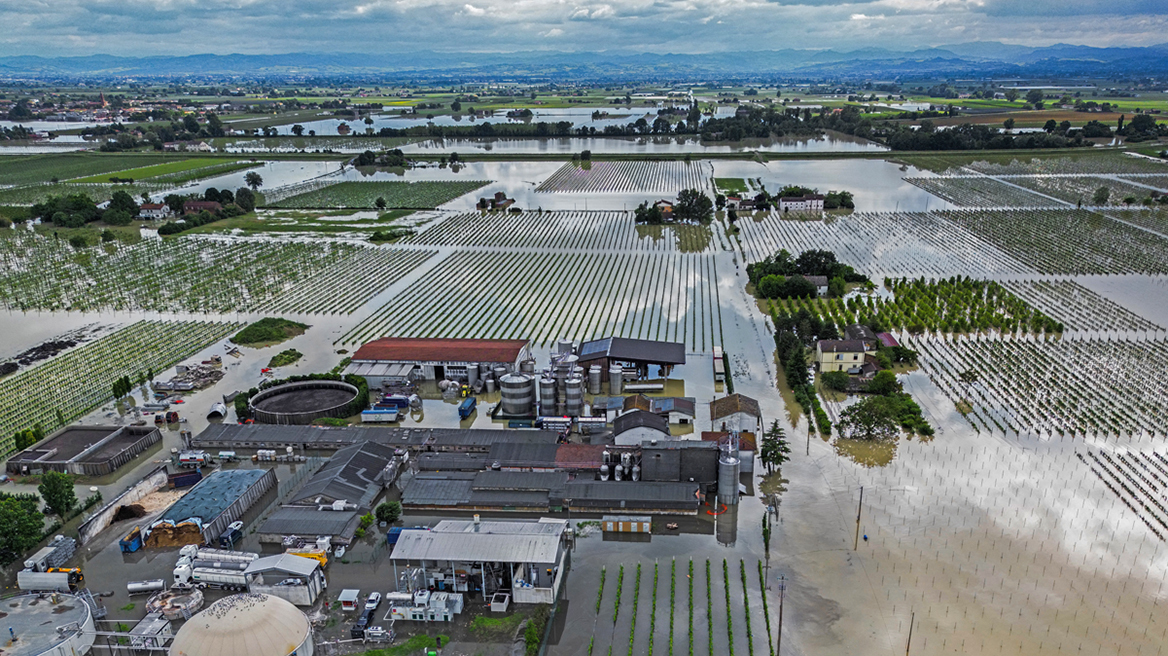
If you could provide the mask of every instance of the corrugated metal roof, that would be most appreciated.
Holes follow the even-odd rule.
[[[686,364],[685,347],[682,343],[612,337],[583,343],[579,350],[579,363],[607,357],[611,360],[645,362],[667,364]]]
[[[633,428],[640,427],[646,427],[658,430],[668,436],[669,432],[668,421],[658,415],[640,410],[636,410],[617,417],[613,422],[613,434],[618,435]]]
[[[528,344],[528,340],[452,339],[445,338],[383,338],[362,345],[352,356],[352,361],[440,362],[466,362],[515,363]]]
[[[277,571],[300,576],[308,576],[320,567],[319,561],[294,554],[282,554],[259,558],[251,562],[245,572],[247,574],[262,573]]]
[[[367,509],[381,489],[380,474],[393,458],[395,447],[371,442],[365,442],[346,447],[336,452],[305,484],[290,500],[290,504],[315,504],[316,499],[321,498],[326,503],[336,500],[347,500]]]
[[[472,489],[477,490],[518,490],[522,491],[541,490],[549,490],[562,488],[568,479],[568,474],[564,472],[519,472],[486,471],[475,474]]]
[[[321,511],[314,508],[279,508],[268,517],[259,529],[260,533],[286,536],[291,535],[313,535],[350,536],[355,530],[360,518],[360,513],[356,511]]]
[[[193,517],[197,517],[203,520],[204,524],[209,523],[220,515],[251,487],[270,471],[266,469],[241,469],[239,470],[222,470],[214,472],[202,480],[188,493],[172,505],[160,518],[177,522]]]
[[[529,444],[506,442],[500,442],[492,445],[489,454],[490,462],[498,462],[503,467],[529,467],[550,468],[555,466],[556,456],[559,445],[554,443],[548,444]]]
[[[611,481],[604,482],[596,481],[575,481],[567,484],[564,491],[565,497],[577,501],[627,500],[632,501],[660,501],[678,503],[696,503],[699,486],[695,483]]]
[[[419,471],[480,471],[489,467],[492,462],[489,455],[477,452],[426,452],[415,455],[413,461]]]
[[[710,408],[711,420],[716,420],[736,413],[743,412],[755,417],[761,418],[761,411],[758,401],[750,397],[739,394],[734,394],[715,400],[711,403]]]
[[[464,474],[457,472],[442,474],[416,475],[402,493],[402,505],[431,506],[455,506],[468,502],[471,493],[474,474]]]
[[[505,526],[516,522],[482,522],[478,532],[473,531],[473,523],[469,530],[446,531],[442,529],[444,522],[440,522],[432,531],[402,531],[391,557],[395,561],[426,560],[484,562],[528,563],[550,564],[556,561],[565,524],[558,524],[548,530],[541,527],[538,533],[520,532],[527,530]],[[532,525],[541,522],[527,522]]]

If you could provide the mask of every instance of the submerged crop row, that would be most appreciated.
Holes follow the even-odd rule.
[[[721,342],[721,325],[714,259],[698,255],[627,253],[485,253],[459,252],[440,262],[338,341],[352,343],[384,335],[426,337],[486,338],[527,338],[539,343],[549,343],[558,338],[585,339],[610,335],[685,342],[690,349],[707,350]]]
[[[620,211],[557,211],[553,212],[525,212],[521,214],[487,213],[468,213],[451,216],[406,241],[417,244],[460,246],[487,246],[529,248],[552,248],[602,250],[640,250],[698,252],[707,250],[711,245],[712,230],[705,226],[636,226],[631,213]],[[667,234],[674,234],[674,239],[665,238]]]
[[[1054,317],[1064,324],[1067,330],[1122,331],[1159,331],[1164,329],[1108,299],[1101,296],[1072,280],[1018,280],[1002,283],[1012,292],[1040,310]]]
[[[472,192],[490,183],[485,180],[467,180],[463,181],[429,181],[415,182],[393,181],[364,182],[346,181],[330,184],[276,201],[268,201],[270,207],[291,208],[346,208],[369,209],[379,208],[432,209],[461,196]],[[379,204],[378,200],[384,200],[384,205]]]
[[[588,161],[567,163],[546,179],[536,188],[536,192],[648,192],[668,194],[675,194],[683,189],[706,189],[713,170],[708,162],[671,161]]]
[[[1003,181],[988,177],[961,177],[936,177],[904,178],[904,180],[954,204],[967,207],[1058,207],[1060,203]]]
[[[977,337],[948,339],[907,337],[908,345],[920,352],[920,363],[934,383],[953,401],[975,429],[1054,436],[1139,437],[1168,435],[1168,380],[1149,374],[1148,363],[1168,359],[1168,342],[1154,341],[993,339]]]
[[[14,432],[40,425],[47,433],[111,399],[111,383],[124,375],[134,380],[139,373],[151,371],[159,372],[237,330],[241,324],[220,322],[178,321],[140,321],[99,339],[0,381],[0,452],[7,453],[12,449]]]
[[[0,306],[22,310],[132,310],[229,312],[271,309],[304,312],[349,312],[432,254],[425,251],[396,251],[326,240],[296,241],[257,239],[188,237],[167,240],[149,239],[134,245],[108,244],[101,248],[76,250],[65,241],[23,230],[13,230],[0,237]]]

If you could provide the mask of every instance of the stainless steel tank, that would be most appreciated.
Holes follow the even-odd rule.
[[[565,411],[568,416],[579,417],[583,412],[584,379],[576,376],[565,380]]]
[[[727,451],[723,451],[718,462],[718,481],[717,485],[719,502],[728,506],[738,504],[739,498],[739,470],[740,462],[738,458]]]
[[[501,397],[501,408],[503,413],[512,416],[528,416],[532,414],[535,400],[532,392],[531,377],[524,374],[505,374],[499,378],[499,386]]]
[[[593,395],[598,395],[602,394],[601,388],[602,368],[598,365],[592,365],[589,369],[589,392]]]
[[[610,395],[618,395],[622,393],[623,379],[623,368],[619,365],[611,365],[609,371],[609,379]]]
[[[479,380],[479,368],[477,363],[470,363],[467,367],[467,384],[473,387]]]
[[[546,377],[539,380],[539,394],[541,411],[544,416],[550,416],[556,404],[556,380]]]

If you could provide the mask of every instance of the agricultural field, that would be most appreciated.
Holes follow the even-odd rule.
[[[536,192],[645,192],[675,195],[683,189],[708,189],[712,168],[708,162],[669,161],[617,161],[573,162],[567,163],[536,187]]]
[[[374,209],[378,198],[384,198],[388,208],[413,209],[432,209],[491,183],[483,180],[473,181],[377,182],[336,182],[330,178],[324,186],[269,203],[269,207],[288,208],[345,208]]]
[[[713,240],[711,228],[702,226],[636,226],[631,213],[619,211],[600,212],[592,211],[557,211],[553,212],[525,212],[520,214],[475,212],[455,215],[438,222],[406,241],[413,244],[455,246],[487,246],[521,248],[561,248],[593,250],[637,250],[702,252],[719,243]],[[676,235],[676,239],[666,239],[669,234]],[[656,230],[642,230],[642,228],[660,228]]]
[[[989,154],[983,153],[964,155],[956,153],[941,155],[898,155],[897,160],[942,174],[966,174],[974,172],[990,175],[1084,174],[1168,174],[1168,163],[1130,155],[1111,150],[1089,150],[1072,153],[1044,153],[1040,155],[1032,155],[1009,152]]]
[[[456,252],[423,274],[409,289],[400,293],[342,337],[337,343],[357,343],[385,335],[463,338],[530,338],[535,344],[548,344],[559,338],[583,340],[601,336],[616,336],[684,342],[691,351],[706,351],[721,343],[721,321],[716,272],[713,257],[687,254],[626,252],[622,253],[581,252],[573,249],[553,252]]]
[[[1134,208],[1120,211],[1108,210],[1106,215],[1112,218],[1143,227],[1168,237],[1168,207],[1161,206],[1152,209]]]
[[[145,155],[137,154],[99,155],[84,153],[63,153],[57,154],[22,156],[7,156],[0,159],[0,186],[16,186],[39,183],[47,183],[54,179],[61,180],[104,174],[140,167],[155,165],[164,160],[156,155]]]
[[[115,191],[125,191],[135,198],[139,198],[142,193],[156,193],[179,187],[177,183],[154,183],[136,182],[132,184],[73,184],[69,183],[49,184],[42,184],[0,189],[0,205],[30,206],[46,199],[50,196],[65,196],[75,194],[84,194],[99,203],[110,199]]]
[[[68,180],[74,184],[88,183],[108,183],[110,177],[138,180],[149,179],[154,180],[159,179],[175,183],[215,176],[234,171],[260,166],[261,162],[252,162],[210,159],[185,159],[156,164]]]
[[[222,219],[185,231],[184,235],[207,234],[229,234],[246,235],[319,233],[343,237],[366,237],[378,230],[400,228],[412,228],[429,220],[410,210],[391,210],[383,212],[343,210],[260,210],[255,213]]]
[[[1087,210],[1065,209],[1035,209],[975,210],[939,210],[934,215],[974,234],[1045,274],[1115,274],[1128,273],[1161,274],[1168,273],[1168,240]]]
[[[1164,435],[1168,392],[1168,380],[1149,374],[1148,362],[1159,362],[1168,355],[1168,342],[1157,340],[1055,339],[915,338],[907,336],[906,345],[920,352],[920,362],[932,381],[955,403],[966,409],[965,417],[975,429],[1033,435],[1117,438]]]
[[[608,563],[598,574],[593,570],[582,570],[579,576],[589,578],[579,583],[579,597],[588,600],[567,609],[570,623],[593,627],[587,645],[572,645],[573,651],[563,652],[561,644],[550,653],[588,654],[592,656],[657,654],[663,656],[690,654],[704,656],[774,656],[778,639],[778,601],[774,587],[767,591],[762,563],[754,559],[726,558],[663,559],[633,563]]]
[[[1163,331],[1163,328],[1071,280],[1015,280],[1002,283],[1007,289],[1034,307],[1059,321],[1069,331]]]
[[[1012,176],[1007,179],[1009,182],[1070,203],[1091,206],[1098,206],[1092,195],[1101,187],[1109,188],[1110,195],[1107,205],[1123,207],[1125,198],[1133,197],[1141,200],[1150,196],[1153,191],[1165,192],[1148,188],[1143,178],[1134,178],[1130,182],[1111,177],[1058,175],[1060,176]]]
[[[779,299],[767,301],[777,311],[792,315],[803,308],[831,321],[841,328],[857,323],[880,325],[884,330],[907,330],[915,334],[927,332],[950,334],[981,333],[1056,334],[1062,332],[1062,325],[995,282],[956,278],[928,281],[919,278],[910,280],[886,280],[885,285],[892,293],[891,297],[870,296],[853,296],[849,298]]]
[[[331,241],[287,241],[193,237],[161,240],[151,239],[132,246],[107,244],[105,248],[76,250],[63,241],[25,231],[7,231],[0,239],[0,305],[17,310],[136,310],[214,312],[259,311],[350,312],[434,253],[422,250],[402,252]]]
[[[140,321],[0,381],[0,451],[7,453],[14,449],[13,432],[41,425],[47,433],[112,399],[111,382],[122,376],[133,378],[150,370],[160,372],[237,330],[241,324],[198,321]]]
[[[989,177],[973,176],[939,176],[931,177],[904,178],[904,180],[928,192],[951,202],[956,205],[968,207],[1045,207],[1060,206],[1059,202],[1028,191],[1022,188],[1012,180],[1008,182]]]
[[[737,238],[745,261],[758,261],[784,248],[794,254],[814,248],[834,251],[840,261],[846,262],[872,278],[911,276],[946,277],[957,275],[984,277],[1035,272],[1030,267],[988,242],[952,223],[940,219],[939,213],[903,213],[857,213],[844,217],[821,220],[787,220],[777,213],[761,214],[752,219],[741,219],[736,222],[742,233]]]

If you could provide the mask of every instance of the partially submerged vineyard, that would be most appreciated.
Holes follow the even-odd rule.
[[[1078,340],[995,339],[958,337],[954,339],[908,337],[906,345],[919,351],[921,364],[933,382],[958,406],[974,428],[980,430],[1053,436],[1103,437],[1168,435],[1165,422],[1168,403],[1168,378],[1151,374],[1148,363],[1168,359],[1168,341],[1088,339]]]
[[[12,450],[14,432],[40,425],[48,432],[111,399],[111,383],[124,375],[136,380],[137,374],[149,371],[160,372],[237,330],[241,324],[219,322],[183,321],[140,321],[92,342],[66,352],[39,365],[0,380],[0,453]]]
[[[714,259],[699,254],[566,252],[457,252],[427,271],[410,288],[390,299],[385,305],[341,338],[341,343],[355,343],[386,335],[428,337],[486,338],[529,338],[544,345],[558,338],[580,339],[613,336],[685,342],[691,350],[708,350],[721,343],[721,321]]]
[[[336,178],[329,178],[324,186],[293,195],[274,202],[269,201],[269,206],[283,208],[347,208],[370,209],[377,207],[376,202],[379,198],[385,199],[387,208],[415,209],[432,209],[491,183],[486,180],[406,182],[402,181],[384,181],[372,182],[340,181]]]
[[[675,195],[683,189],[707,189],[713,169],[708,162],[669,161],[619,161],[571,162],[566,164],[546,179],[536,188],[536,192],[648,192]]]
[[[1059,207],[1058,202],[1002,181],[988,177],[961,176],[903,178],[908,182],[957,205],[968,207]]]
[[[1076,331],[1090,330],[1099,331],[1160,331],[1164,329],[1149,321],[1071,280],[1016,280],[1003,283],[1006,288],[1039,310],[1055,318],[1069,330]]]
[[[12,230],[0,236],[0,304],[11,309],[92,310],[96,309],[219,312],[266,310],[305,312],[350,312],[433,254],[429,251],[394,251],[328,240],[292,241],[257,239],[185,237],[165,240],[151,239],[132,246],[123,245],[77,250],[64,241],[22,230]]]
[[[488,246],[522,248],[560,248],[598,250],[647,250],[664,251],[685,250],[684,245],[668,239],[647,239],[640,236],[631,213],[620,211],[599,212],[575,211],[565,212],[525,212],[521,214],[487,213],[474,212],[451,216],[405,241],[416,244],[454,246]],[[710,229],[702,226],[665,226],[662,232],[690,228],[710,234]],[[703,247],[688,252],[703,252],[711,245],[708,236]],[[685,234],[686,230],[678,230],[678,234]]]

